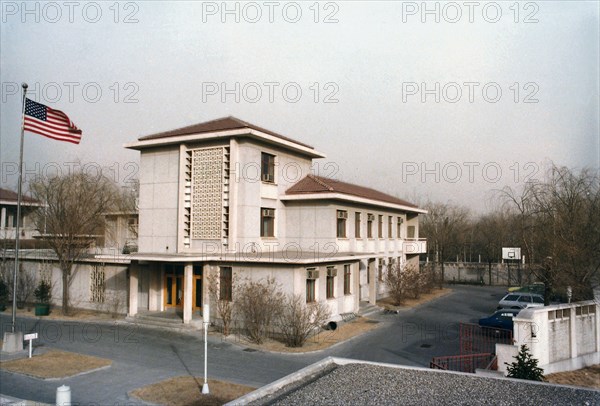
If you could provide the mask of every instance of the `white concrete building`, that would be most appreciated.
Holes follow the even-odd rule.
[[[184,323],[189,323],[209,299],[203,279],[210,272],[218,272],[222,295],[230,296],[232,283],[239,277],[259,278],[273,276],[286,292],[305,295],[307,302],[326,300],[335,318],[342,314],[358,311],[360,301],[374,302],[384,291],[381,281],[385,267],[398,262],[412,261],[418,267],[418,254],[426,252],[426,242],[419,238],[418,215],[426,212],[410,203],[375,190],[319,176],[315,160],[326,156],[310,146],[232,117],[228,117],[141,138],[125,147],[140,151],[140,178],[138,252],[131,255],[129,294],[129,314],[134,315],[139,311],[165,311],[173,308],[182,310]]]
[[[17,193],[7,189],[0,188],[0,240],[6,240],[13,241],[16,237],[16,227],[17,207],[18,197]],[[43,204],[26,195],[22,195],[21,208],[20,233],[22,239],[31,239],[40,234],[35,226],[31,217],[31,213]]]

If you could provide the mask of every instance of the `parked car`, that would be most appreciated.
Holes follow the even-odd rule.
[[[511,330],[513,329],[513,318],[519,313],[521,309],[502,309],[498,310],[490,316],[483,318],[479,319],[479,325],[483,327],[487,327]]]
[[[502,298],[499,302],[497,309],[521,309],[529,307],[544,307],[544,297],[541,295],[533,293],[521,292],[514,292],[508,294]]]
[[[510,293],[524,292],[527,293],[535,293],[543,296],[545,292],[545,287],[544,283],[538,282],[537,282],[530,285],[527,285],[515,287],[511,287],[507,290],[507,294]]]

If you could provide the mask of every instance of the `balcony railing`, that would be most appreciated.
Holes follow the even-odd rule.
[[[421,254],[427,252],[427,242],[425,238],[418,238],[412,239],[408,238],[403,240],[403,252],[406,254]]]

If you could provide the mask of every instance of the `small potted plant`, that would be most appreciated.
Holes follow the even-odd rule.
[[[44,280],[41,280],[34,292],[37,302],[35,306],[35,316],[45,316],[49,315],[50,302],[52,295],[52,288],[50,283]]]

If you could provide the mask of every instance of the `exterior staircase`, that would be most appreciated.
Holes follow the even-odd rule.
[[[359,310],[358,315],[364,317],[368,317],[372,315],[378,314],[382,312],[381,308],[366,301],[361,301],[359,304]]]
[[[193,319],[189,324],[184,324],[180,314],[173,312],[142,312],[132,316],[125,317],[125,322],[141,327],[150,328],[180,332],[190,332],[201,331],[203,328],[202,318]]]

